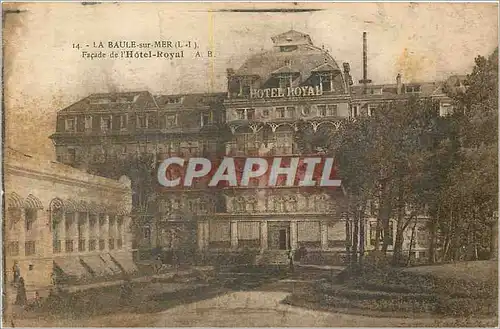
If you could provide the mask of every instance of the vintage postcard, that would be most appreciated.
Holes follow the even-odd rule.
[[[307,3],[303,2],[265,3],[151,3],[71,2],[3,3],[3,16],[2,283],[3,327],[496,327],[498,321],[498,3]]]

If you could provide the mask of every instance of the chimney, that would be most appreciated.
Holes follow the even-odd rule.
[[[396,82],[397,94],[401,94],[402,92],[402,79],[401,74],[398,73],[397,77],[396,78]]]
[[[372,82],[368,77],[367,57],[367,32],[363,32],[363,79],[358,82],[362,84],[363,84],[365,88],[365,93],[366,91],[366,85]]]

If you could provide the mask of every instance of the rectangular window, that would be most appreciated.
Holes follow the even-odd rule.
[[[338,108],[337,104],[332,104],[327,106],[327,115],[330,116],[337,116],[338,114]]]
[[[73,252],[74,250],[73,240],[65,240],[65,252]]]
[[[280,76],[279,79],[279,86],[280,88],[284,88],[291,87],[291,77],[289,76]]]
[[[144,239],[148,240],[149,238],[150,240],[151,234],[151,228],[147,226],[143,228],[143,235]]]
[[[236,109],[237,119],[240,120],[244,120],[245,118],[245,110],[243,109],[238,109],[237,111]]]
[[[354,105],[351,110],[351,116],[353,117],[357,117],[359,114],[359,105]]]
[[[263,111],[262,109],[262,116],[266,118],[269,116],[269,111],[268,109],[264,109]]]
[[[212,117],[212,113],[202,113],[201,116],[201,127],[207,126],[212,124],[213,122]]]
[[[318,112],[318,116],[324,117],[327,116],[327,110],[326,105],[319,105],[317,106]]]
[[[89,131],[92,130],[92,116],[85,116],[85,121],[84,123],[85,131]]]
[[[346,227],[345,222],[339,222],[329,222],[327,226],[328,247],[331,248],[345,247],[346,237]]]
[[[255,109],[247,109],[247,120],[254,120],[255,118]]]
[[[375,113],[377,106],[373,105],[369,105],[368,108],[368,116],[374,116],[375,114]]]
[[[97,242],[96,239],[90,239],[89,242],[89,251],[95,251],[96,249]]]
[[[250,221],[241,221],[237,223],[238,227],[238,247],[243,248],[247,247],[250,248],[260,248],[260,223],[255,221],[256,222]]]
[[[283,107],[278,107],[277,106],[276,111],[277,118],[285,118],[286,116],[285,108]]]
[[[211,221],[209,224],[209,246],[213,248],[229,248],[231,245],[231,229],[229,221]]]
[[[175,114],[167,114],[165,117],[165,127],[168,128],[177,126],[177,115]]]
[[[141,115],[137,116],[137,128],[142,129],[148,128],[147,127],[147,122],[148,124],[147,116],[145,115]]]
[[[19,242],[17,241],[9,241],[7,244],[7,250],[6,250],[8,255],[13,256],[18,256],[19,254]]]
[[[35,209],[26,209],[25,211],[25,215],[26,231],[28,232],[32,230],[33,226],[37,218],[37,210]]]
[[[79,239],[78,247],[78,251],[81,252],[85,251],[86,241],[85,239]]]
[[[287,118],[294,118],[295,116],[295,107],[287,107],[286,110],[286,114]]]
[[[314,221],[306,221],[302,222],[297,222],[297,239],[299,247],[314,248],[321,248],[320,222]]]
[[[419,93],[421,91],[420,86],[416,85],[418,86],[406,86],[406,93]]]
[[[120,130],[126,130],[127,126],[127,115],[120,115],[120,127],[119,125]]]
[[[68,151],[68,162],[72,164],[75,163],[76,159],[76,150],[74,148],[70,148],[66,151]]]
[[[105,248],[105,241],[104,239],[100,239],[99,242],[99,250],[104,250]]]
[[[35,241],[26,241],[25,244],[25,255],[28,256],[34,255],[36,252],[36,245]]]
[[[112,123],[111,117],[107,116],[105,117],[101,117],[101,131],[109,131],[111,128],[111,121]]]
[[[65,130],[68,132],[74,132],[76,129],[76,119],[74,118],[67,118],[65,121]]]

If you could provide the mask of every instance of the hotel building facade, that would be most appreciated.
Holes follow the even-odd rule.
[[[292,30],[272,38],[273,49],[249,57],[238,69],[227,69],[227,91],[223,93],[168,95],[155,96],[146,91],[92,95],[58,112],[56,133],[51,136],[55,144],[58,161],[80,168],[111,168],[113,161],[122,161],[145,154],[151,155],[151,176],[156,177],[156,165],[168,156],[217,158],[224,157],[275,156],[288,157],[321,152],[321,144],[306,150],[300,145],[300,134],[305,130],[312,135],[324,129],[337,129],[342,121],[373,113],[381,103],[396,99],[404,99],[414,94],[439,100],[442,114],[449,113],[451,102],[444,92],[445,83],[460,87],[464,77],[455,77],[448,82],[403,83],[401,75],[395,78],[395,84],[377,85],[365,82],[361,85],[353,85],[348,62],[339,65],[327,51],[314,45],[309,35]],[[156,185],[138,200],[135,192],[133,217],[141,225],[135,236],[138,249],[159,248],[180,250],[186,254],[207,253],[221,253],[251,249],[259,252],[258,261],[265,263],[286,261],[286,250],[304,247],[312,252],[335,255],[344,253],[353,231],[346,219],[346,201],[342,188],[332,191],[318,189],[305,191],[296,187],[274,187],[254,186],[243,188],[208,189],[202,185],[183,190],[163,189]],[[374,244],[374,212],[366,215],[365,249],[369,250]],[[426,234],[417,228],[417,239],[414,232],[412,249],[417,253],[425,251]],[[117,169],[106,174],[116,178],[125,173]],[[133,189],[142,185],[131,175]],[[409,241],[405,240],[404,249],[409,249]]]

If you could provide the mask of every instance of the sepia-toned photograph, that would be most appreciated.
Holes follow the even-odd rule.
[[[2,10],[2,228],[2,327],[498,327],[498,2],[456,3],[365,2],[361,3],[251,2],[200,3],[134,2],[2,2]]]

